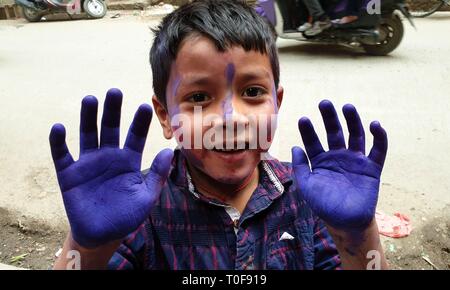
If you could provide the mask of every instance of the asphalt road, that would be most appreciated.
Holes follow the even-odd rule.
[[[406,31],[404,40],[398,49],[388,57],[372,57],[340,47],[311,44],[288,40],[278,40],[281,66],[281,83],[285,89],[285,97],[280,112],[279,127],[272,152],[282,160],[290,160],[290,148],[294,145],[302,145],[296,126],[297,121],[302,115],[311,117],[321,137],[325,136],[317,106],[320,100],[327,98],[340,107],[347,103],[355,104],[369,133],[368,124],[373,120],[379,120],[389,133],[389,152],[383,176],[379,208],[389,214],[400,212],[410,216],[414,227],[420,227],[432,218],[450,218],[450,133],[450,40],[448,33],[450,26],[450,13],[441,13],[428,18],[416,20],[417,32],[405,22]],[[151,72],[147,59],[152,37],[149,27],[158,22],[131,15],[123,15],[117,19],[54,21],[30,24],[22,20],[0,21],[0,206],[18,214],[38,218],[53,226],[66,226],[66,219],[52,164],[48,143],[48,134],[52,123],[60,122],[66,125],[69,146],[74,156],[78,156],[78,136],[79,106],[82,97],[88,94],[97,95],[102,102],[107,88],[119,87],[124,93],[122,137],[139,103],[149,102],[152,95]],[[151,128],[142,166],[149,166],[154,155],[162,148],[174,145],[164,139],[159,125],[154,121]]]

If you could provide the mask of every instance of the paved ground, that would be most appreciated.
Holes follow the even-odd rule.
[[[49,153],[48,135],[51,125],[56,122],[65,123],[68,134],[68,142],[74,156],[78,155],[78,134],[79,104],[84,95],[93,94],[102,99],[107,89],[114,86],[122,89],[125,95],[122,124],[129,124],[136,108],[141,102],[149,102],[152,92],[148,54],[152,37],[148,26],[153,26],[158,22],[122,12],[121,17],[114,19],[66,21],[51,21],[32,24],[21,21],[0,21],[0,185],[0,224],[4,229],[0,235],[0,261],[8,263],[16,256],[25,252],[30,254],[20,259],[16,264],[37,268],[47,268],[66,229],[66,220]],[[320,100],[329,97],[338,107],[350,102],[357,106],[366,125],[373,119],[379,119],[388,132],[390,139],[389,155],[385,166],[379,208],[387,213],[401,212],[410,216],[415,230],[410,237],[402,240],[383,239],[392,263],[398,268],[428,268],[432,267],[421,257],[426,256],[439,268],[450,268],[450,242],[448,229],[450,221],[450,157],[448,153],[450,116],[448,112],[450,105],[450,40],[447,36],[450,25],[450,14],[441,13],[426,19],[417,20],[417,32],[406,24],[406,36],[400,47],[389,57],[371,57],[343,48],[280,40],[281,82],[286,89],[277,140],[272,152],[282,160],[290,160],[290,147],[301,142],[296,127],[297,118],[310,115],[323,137],[323,131],[317,105]],[[152,125],[143,165],[148,165],[160,147],[172,145],[163,139],[160,129],[156,122]],[[123,126],[123,135],[127,128]]]

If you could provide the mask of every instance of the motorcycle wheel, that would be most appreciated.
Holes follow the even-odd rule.
[[[378,28],[380,35],[380,42],[376,44],[362,44],[362,46],[367,53],[373,55],[379,56],[383,56],[388,54],[397,48],[401,42],[403,38],[404,32],[404,27],[402,21],[399,16],[394,13],[390,14],[392,15],[383,18],[381,23]]]
[[[44,14],[38,11],[25,7],[21,6],[22,12],[22,14],[27,21],[32,22],[39,22]]]
[[[107,9],[107,7],[104,1],[100,0],[85,0],[83,4],[83,8],[86,13],[87,13],[89,17],[94,18],[102,18],[106,15]]]

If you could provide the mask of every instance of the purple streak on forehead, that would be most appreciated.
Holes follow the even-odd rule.
[[[226,68],[226,72],[227,84],[229,86],[231,86],[232,83],[235,75],[235,67],[233,63],[229,63]]]
[[[226,118],[227,116],[231,116],[233,112],[232,101],[233,92],[232,91],[232,85],[235,74],[235,67],[233,63],[229,63],[226,68],[225,75],[226,75],[228,91],[225,99],[222,103],[222,105],[223,117]]]
[[[172,97],[175,97],[178,91],[178,89],[181,83],[181,78],[178,74],[175,78],[174,82],[172,86]]]

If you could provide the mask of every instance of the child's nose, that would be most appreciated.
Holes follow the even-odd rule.
[[[248,124],[248,120],[246,116],[248,112],[245,111],[244,107],[240,105],[238,98],[233,96],[226,99],[223,108],[223,118],[224,124],[228,122],[229,123],[239,123]]]

